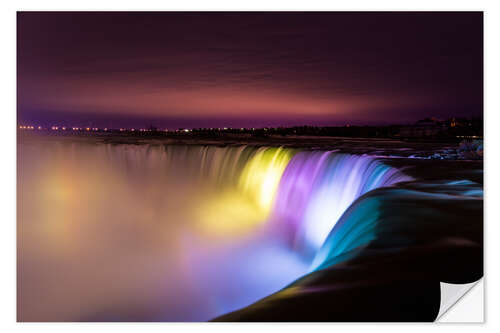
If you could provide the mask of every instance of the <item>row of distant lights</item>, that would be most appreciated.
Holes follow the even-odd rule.
[[[99,131],[100,129],[96,127],[91,128],[90,126],[85,128],[81,127],[75,127],[57,126],[53,126],[49,129],[56,131],[62,130],[64,131],[68,130],[77,131]],[[125,131],[130,131],[135,132],[133,131],[146,132],[150,132],[153,130],[143,128],[139,129],[131,128],[130,129],[126,128],[121,128],[118,130],[122,132]],[[21,125],[18,129],[27,130],[34,130],[36,126],[27,126]],[[227,130],[230,128],[225,127],[223,128],[216,128],[219,130]],[[183,129],[182,132],[191,132],[191,129]],[[37,126],[36,129],[41,130],[45,129],[41,126]],[[103,128],[102,131],[108,131],[108,128]],[[170,130],[166,129],[163,131],[167,132]],[[210,130],[214,130],[211,127]],[[242,127],[241,130],[245,130]],[[252,130],[256,130],[253,127]],[[268,130],[265,127],[264,130]]]
[[[482,138],[482,136],[479,136],[474,135],[470,136],[455,136],[458,138]]]
[[[57,131],[61,130],[66,131],[66,130],[79,131],[100,131],[98,130],[108,131],[108,128],[98,129],[100,128],[94,127],[85,127],[87,128],[80,127],[76,127],[56,126],[52,126],[49,130]],[[142,128],[141,129],[129,128],[131,129],[125,128],[121,128],[118,130],[123,131],[133,131],[148,132],[152,131],[150,129],[146,129]],[[36,126],[26,126],[22,125],[18,128],[24,130],[34,130]],[[45,129],[41,126],[37,126],[36,129],[41,130]],[[166,128],[165,131],[169,131]],[[187,131],[191,131],[189,130],[184,130]]]
[[[97,131],[100,129],[98,128],[94,128],[86,127],[88,128],[72,127],[71,128],[64,126],[52,126],[50,129],[55,131],[60,130],[67,131],[65,130],[82,131],[84,130],[89,131]],[[18,129],[29,130],[34,130],[35,128],[35,126],[27,126],[22,125],[18,127],[20,128]],[[41,130],[45,129],[41,126],[37,126],[36,129]],[[102,130],[106,131],[109,129],[105,128]]]

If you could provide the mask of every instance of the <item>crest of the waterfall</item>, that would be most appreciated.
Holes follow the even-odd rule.
[[[155,145],[145,144],[141,145],[125,144],[116,145],[109,144],[92,147],[98,150],[98,154],[103,155],[107,161],[118,167],[132,179],[136,176],[141,177],[147,174],[158,183],[163,177],[168,177],[170,182],[178,181],[184,183],[188,181],[192,183],[201,182],[216,185],[234,185],[238,182],[239,176],[247,163],[257,151],[257,148],[243,145],[222,147],[197,145]]]
[[[411,179],[397,169],[386,165],[375,158],[364,155],[353,155],[324,152],[302,152],[293,157],[284,173],[279,186],[272,216],[273,224],[285,229],[286,236],[294,248],[302,252],[314,255],[320,248],[339,219],[349,206],[360,196],[374,189]]]

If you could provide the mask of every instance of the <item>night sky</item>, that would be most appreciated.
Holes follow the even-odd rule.
[[[280,13],[180,13],[82,12],[78,13],[20,12],[17,18],[17,56],[18,122],[26,124],[117,127],[126,126],[189,127],[249,127],[305,125],[386,124],[410,123],[429,116],[440,118],[481,116],[483,111],[483,13],[396,13],[302,12]]]

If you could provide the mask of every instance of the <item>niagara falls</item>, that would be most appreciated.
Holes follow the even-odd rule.
[[[390,166],[389,159],[365,154],[350,154],[340,151],[275,146],[130,143],[109,143],[89,138],[55,137],[41,138],[30,135],[23,138],[19,151],[19,244],[23,246],[19,264],[23,274],[20,281],[22,310],[26,320],[51,319],[59,321],[115,320],[162,321],[206,321],[248,306],[269,295],[294,289],[295,281],[357,256],[356,252],[384,235],[378,228],[385,223],[381,215],[392,209],[392,218],[405,211],[400,208],[390,208],[390,204],[406,199],[482,203],[481,185],[472,181],[461,181],[442,184],[419,182],[402,167]],[[416,204],[414,215],[426,206]],[[37,289],[37,298],[26,292]],[[124,309],[110,304],[127,304]],[[30,299],[23,299],[23,290]]]

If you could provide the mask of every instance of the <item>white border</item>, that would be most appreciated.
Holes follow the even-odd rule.
[[[403,329],[410,332],[439,329],[458,331],[478,328],[483,325],[381,324],[239,324],[45,324],[20,324],[15,322],[16,278],[16,228],[16,205],[15,201],[16,181],[15,173],[16,97],[16,58],[15,54],[16,36],[16,10],[213,10],[395,10],[485,10],[485,124],[485,151],[485,233],[486,237],[485,259],[485,272],[487,289],[485,316],[487,329],[498,327],[499,322],[497,313],[499,306],[498,283],[488,283],[488,281],[500,281],[499,272],[499,265],[493,264],[499,252],[497,239],[500,235],[498,213],[493,211],[494,206],[498,205],[500,184],[498,174],[500,169],[497,144],[500,123],[498,98],[500,86],[499,64],[500,58],[499,46],[500,18],[499,1],[447,1],[431,0],[409,1],[387,0],[333,1],[295,0],[281,1],[255,0],[237,4],[233,1],[169,1],[125,0],[113,2],[98,0],[76,1],[14,1],[4,0],[0,6],[1,42],[4,47],[0,53],[2,106],[1,113],[2,157],[6,160],[1,163],[1,198],[2,226],[0,243],[2,259],[0,306],[1,330],[7,332],[18,330],[30,330],[38,332],[65,332],[69,330],[78,332],[86,329],[101,330],[118,329],[122,332],[143,329],[160,331],[173,330],[185,331],[197,328],[214,332],[241,330],[246,331],[284,329],[288,332],[310,330],[329,332],[340,328],[342,332],[365,329],[377,332],[399,332]],[[494,313],[490,318],[487,313]]]

